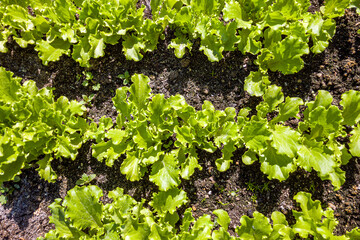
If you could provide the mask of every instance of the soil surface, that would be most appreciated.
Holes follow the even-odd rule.
[[[34,80],[39,88],[53,86],[56,97],[65,96],[71,99],[82,100],[83,95],[95,94],[92,104],[88,104],[88,115],[96,121],[104,115],[111,117],[117,116],[111,101],[117,88],[123,86],[123,80],[116,76],[127,71],[131,74],[142,73],[150,77],[152,92],[163,93],[166,97],[181,93],[190,104],[199,110],[205,100],[211,101],[217,110],[232,107],[238,110],[246,106],[255,109],[261,98],[251,97],[243,90],[243,81],[250,71],[258,69],[253,63],[254,56],[245,56],[238,52],[228,52],[220,62],[210,63],[204,53],[194,50],[179,60],[167,47],[170,40],[164,39],[153,53],[147,53],[140,62],[127,61],[122,53],[121,45],[106,46],[106,55],[99,59],[91,59],[92,68],[84,69],[69,57],[64,57],[59,61],[43,66],[33,47],[23,49],[10,40],[8,44],[9,52],[5,54],[0,54],[0,65],[13,72],[25,80]],[[203,167],[202,171],[197,170],[189,181],[182,180],[181,187],[188,193],[189,201],[186,207],[192,207],[196,218],[220,208],[226,210],[232,219],[230,231],[234,232],[234,226],[239,224],[239,220],[242,215],[252,216],[254,211],[259,211],[269,217],[274,210],[283,212],[291,225],[293,221],[291,210],[296,208],[293,198],[298,191],[308,191],[326,207],[332,208],[339,223],[336,230],[336,234],[342,234],[356,227],[360,227],[360,158],[353,158],[343,169],[346,173],[346,182],[339,191],[334,191],[329,181],[321,181],[315,172],[296,171],[285,181],[270,180],[261,172],[259,163],[247,166],[242,163],[241,159],[244,149],[240,149],[235,152],[231,168],[225,173],[217,172],[214,161],[219,157],[220,151],[213,154],[199,151],[200,163]],[[4,184],[9,190],[7,203],[0,206],[0,239],[36,239],[54,227],[49,222],[50,211],[47,207],[57,198],[64,198],[67,191],[74,187],[76,182],[83,173],[95,173],[97,177],[92,183],[98,185],[106,192],[121,186],[128,193],[138,200],[142,198],[150,199],[153,191],[157,191],[157,187],[145,179],[139,182],[129,182],[120,172],[121,159],[111,168],[93,158],[90,150],[91,142],[82,147],[76,160],[54,160],[52,165],[59,177],[56,183],[50,184],[40,178],[34,168],[24,170],[18,182],[8,182]],[[360,90],[360,37],[357,33],[360,26],[360,17],[352,10],[347,10],[345,15],[337,20],[337,31],[328,48],[321,54],[304,56],[305,66],[299,73],[285,76],[279,73],[270,73],[270,80],[283,88],[285,96],[300,97],[305,101],[312,101],[318,90],[328,90],[334,98],[333,104],[338,105],[341,98],[341,94],[351,89]],[[85,79],[83,71],[91,72],[94,78],[87,87],[81,85]],[[91,86],[96,83],[101,83],[100,91],[93,91]],[[317,5],[313,4],[314,11]]]

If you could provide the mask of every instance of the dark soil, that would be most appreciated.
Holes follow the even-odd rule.
[[[142,73],[150,77],[153,93],[163,93],[167,97],[178,93],[183,95],[189,104],[200,110],[204,100],[211,101],[217,110],[232,107],[238,110],[244,107],[255,108],[261,99],[248,96],[243,90],[244,77],[257,68],[253,63],[254,57],[235,52],[226,53],[224,59],[217,63],[210,63],[202,52],[195,51],[178,60],[171,50],[166,49],[170,41],[164,39],[153,53],[147,53],[141,62],[126,61],[119,45],[107,46],[105,57],[91,60],[92,65],[91,69],[83,69],[69,57],[63,57],[60,61],[44,66],[32,47],[22,49],[13,42],[9,42],[9,53],[0,55],[0,65],[13,72],[25,80],[35,80],[39,89],[46,86],[53,87],[56,97],[64,95],[71,99],[81,100],[83,95],[95,94],[92,106],[88,106],[88,115],[96,121],[104,115],[111,117],[116,116],[111,100],[116,89],[124,84],[117,76],[127,71],[131,74]],[[332,207],[339,222],[336,233],[342,234],[360,225],[360,163],[358,158],[353,158],[343,169],[346,173],[346,182],[339,191],[334,191],[329,181],[321,181],[315,172],[296,171],[285,181],[268,180],[260,170],[260,164],[244,165],[241,160],[243,149],[238,149],[233,158],[234,162],[229,170],[224,173],[217,172],[214,162],[220,153],[211,154],[199,151],[200,163],[203,167],[203,171],[196,171],[190,181],[183,180],[181,186],[188,193],[189,201],[186,207],[192,207],[196,217],[205,214],[210,214],[213,210],[221,208],[227,210],[232,220],[229,231],[234,231],[233,226],[238,225],[241,215],[252,216],[254,211],[259,211],[269,217],[274,210],[284,212],[291,224],[293,220],[291,211],[295,206],[293,196],[300,191],[307,191],[313,193],[313,199],[320,199],[325,207]],[[145,179],[140,182],[129,182],[119,171],[121,160],[111,168],[91,157],[91,142],[83,146],[76,160],[58,160],[51,163],[59,177],[54,185],[40,179],[34,167],[23,171],[20,182],[9,182],[4,185],[14,192],[7,195],[8,203],[0,206],[0,239],[35,239],[53,228],[48,219],[50,213],[48,206],[57,198],[63,198],[83,173],[94,173],[98,176],[92,183],[98,185],[106,192],[120,186],[137,199],[144,198],[149,199],[153,191],[157,191],[155,186]],[[351,89],[360,90],[360,36],[356,33],[360,26],[360,18],[353,10],[348,10],[344,17],[337,19],[337,32],[329,46],[322,54],[305,56],[305,68],[296,74],[285,76],[279,73],[270,73],[271,82],[283,87],[285,96],[300,97],[305,101],[312,101],[317,91],[322,89],[330,92],[334,98],[334,104],[338,105],[342,93]],[[101,91],[92,91],[91,86],[83,87],[84,70],[93,73],[94,81],[101,84]],[[254,185],[256,190],[250,190]]]

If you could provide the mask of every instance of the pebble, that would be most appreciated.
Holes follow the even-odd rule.
[[[190,64],[190,59],[185,59],[187,58],[183,59],[180,61],[181,67],[185,68],[189,66]]]
[[[344,199],[343,196],[339,194],[335,194],[336,197],[341,201],[345,200]]]
[[[205,88],[203,91],[203,93],[207,95],[209,92],[209,90]]]
[[[346,207],[345,210],[346,213],[350,215],[351,213],[352,215],[352,208],[350,207]]]
[[[322,76],[322,73],[318,73],[315,75],[319,78],[322,78],[323,74]]]
[[[288,212],[288,211],[284,206],[280,206],[280,210],[285,216]]]
[[[179,75],[180,74],[176,71],[171,71],[169,74],[169,80],[173,80],[177,79],[177,78]]]
[[[212,175],[209,179],[211,182],[211,183],[215,184],[213,183],[217,183],[214,181],[214,179]]]
[[[336,208],[336,206],[334,204],[330,203],[328,203],[328,206],[333,210],[337,209]]]

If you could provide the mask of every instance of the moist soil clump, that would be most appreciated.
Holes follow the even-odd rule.
[[[124,80],[117,76],[128,71],[130,75],[138,72],[150,76],[150,83],[153,93],[161,93],[167,97],[177,94],[183,95],[188,103],[199,110],[205,100],[212,102],[216,109],[223,110],[227,107],[233,107],[238,111],[246,106],[254,109],[261,99],[256,97],[250,97],[243,89],[243,83],[246,76],[258,68],[253,63],[255,56],[245,56],[238,52],[229,52],[224,54],[225,58],[216,63],[210,63],[202,52],[194,50],[179,60],[168,47],[169,37],[158,44],[158,49],[151,53],[147,53],[140,62],[127,61],[122,53],[121,45],[106,46],[106,55],[99,59],[91,59],[91,68],[83,69],[69,57],[64,57],[59,61],[43,66],[32,46],[22,50],[15,42],[8,42],[9,52],[5,54],[0,54],[0,65],[25,80],[34,80],[39,88],[53,87],[55,97],[65,96],[71,99],[82,100],[82,96],[94,94],[91,104],[87,104],[87,115],[97,121],[105,115],[114,119],[117,114],[111,101],[116,89],[124,85]],[[216,209],[225,209],[232,220],[229,229],[234,235],[234,226],[239,224],[239,220],[242,215],[252,216],[254,211],[258,211],[269,217],[273,211],[279,211],[285,214],[289,223],[293,224],[292,210],[297,209],[292,197],[299,191],[306,191],[312,193],[312,197],[321,201],[323,206],[332,208],[339,223],[336,229],[336,234],[342,234],[356,227],[360,227],[360,163],[357,157],[341,168],[346,172],[346,181],[339,191],[334,191],[330,182],[321,180],[316,173],[299,170],[294,173],[285,181],[269,180],[260,170],[260,164],[256,163],[250,166],[244,165],[241,160],[244,149],[238,149],[233,156],[233,163],[228,171],[221,173],[216,170],[215,161],[220,155],[220,151],[211,154],[198,150],[199,162],[203,169],[197,170],[190,180],[182,180],[181,188],[187,192],[189,201],[186,207],[192,207],[195,217],[210,213]],[[118,187],[122,188],[137,200],[144,198],[148,200],[158,188],[145,177],[139,182],[130,182],[120,172],[121,158],[111,168],[93,158],[89,142],[83,145],[75,162],[67,159],[53,161],[52,166],[59,177],[55,183],[48,183],[38,177],[35,167],[23,171],[18,182],[8,182],[4,184],[12,194],[7,194],[8,202],[0,207],[0,239],[35,239],[44,234],[54,227],[49,221],[50,211],[48,207],[56,198],[64,198],[67,191],[74,187],[76,182],[83,173],[96,173],[96,178],[92,183],[103,189],[105,193]],[[282,87],[285,96],[299,97],[306,101],[313,100],[318,90],[325,90],[330,92],[334,99],[332,104],[339,105],[341,94],[351,89],[360,90],[360,43],[360,38],[357,32],[360,25],[360,17],[352,10],[347,10],[344,17],[337,19],[337,31],[329,46],[322,54],[304,56],[305,66],[299,73],[286,76],[276,72],[269,73],[271,82]],[[92,72],[93,80],[86,88],[83,84],[85,78],[85,72]],[[101,86],[99,91],[92,90],[91,86],[99,82]],[[296,127],[298,120],[294,119],[286,124]]]

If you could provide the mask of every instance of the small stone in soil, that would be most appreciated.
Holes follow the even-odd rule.
[[[180,61],[181,67],[185,68],[189,66],[190,62],[190,60],[188,59],[183,59]]]

